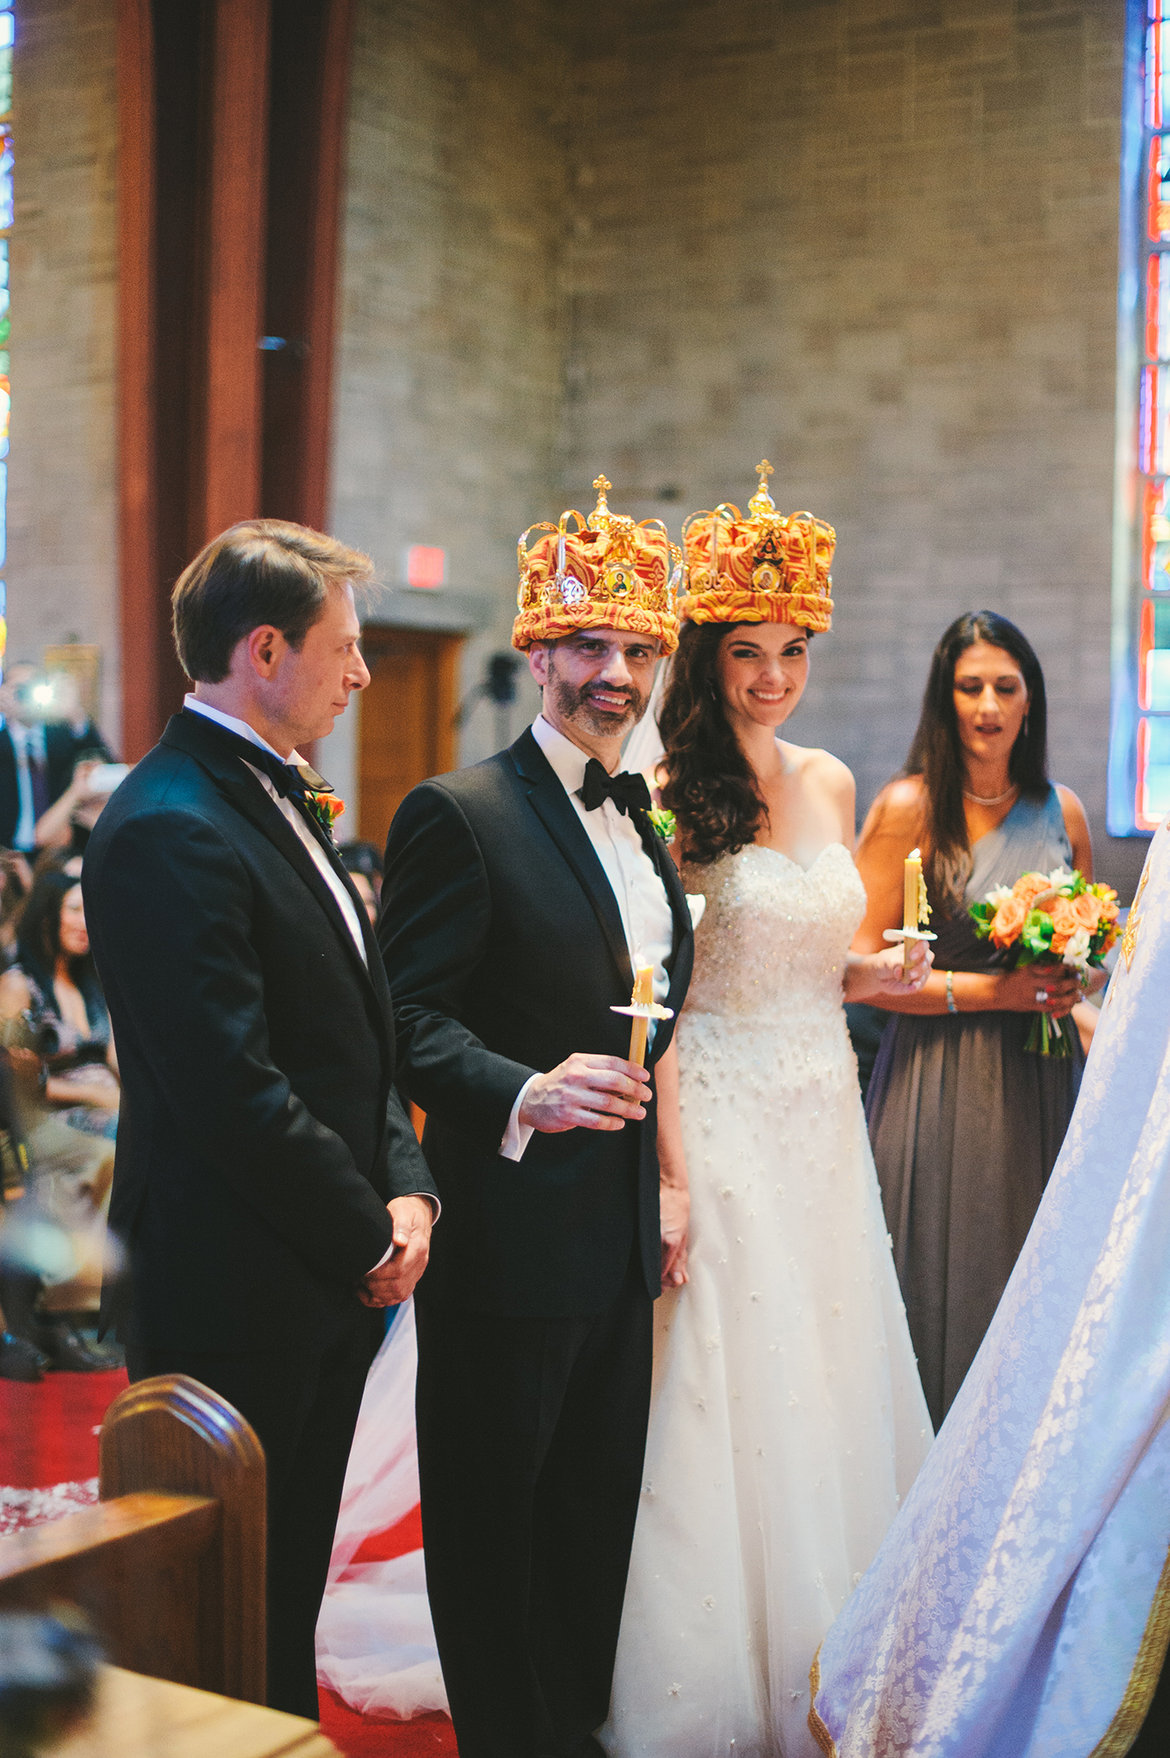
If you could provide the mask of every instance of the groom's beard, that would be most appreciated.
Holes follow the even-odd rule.
[[[560,719],[578,726],[596,737],[625,737],[645,713],[649,702],[650,691],[642,692],[632,685],[603,690],[596,680],[582,686],[575,686],[557,675],[554,658],[550,656],[547,687],[551,694],[553,704]],[[629,705],[624,715],[597,707],[591,698],[598,693],[624,697]]]

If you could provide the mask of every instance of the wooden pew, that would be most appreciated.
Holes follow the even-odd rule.
[[[100,1431],[100,1505],[0,1540],[0,1607],[42,1608],[58,1600],[80,1605],[90,1617],[112,1663],[132,1671],[259,1704],[265,1699],[265,1460],[255,1433],[241,1415],[215,1392],[184,1375],[164,1375],[132,1385],[112,1404]]]

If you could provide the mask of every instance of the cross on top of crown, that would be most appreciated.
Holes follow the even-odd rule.
[[[776,511],[775,506],[767,486],[768,478],[775,474],[774,469],[765,457],[757,466],[759,482],[756,494],[749,501],[749,512],[757,518]]]
[[[593,482],[593,486],[598,496],[597,502],[588,522],[591,528],[598,529],[601,521],[606,520],[610,517],[606,496],[613,484],[603,475],[599,475]]]

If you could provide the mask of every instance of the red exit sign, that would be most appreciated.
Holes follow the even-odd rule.
[[[424,545],[410,545],[407,550],[406,576],[408,585],[413,588],[428,590],[440,588],[445,582],[446,557],[444,548]]]

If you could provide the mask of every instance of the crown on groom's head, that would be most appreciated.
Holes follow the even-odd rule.
[[[677,593],[683,557],[659,519],[635,522],[632,517],[611,512],[605,497],[612,484],[602,475],[593,484],[599,498],[587,521],[574,508],[563,512],[557,524],[541,523],[530,526],[518,539],[519,613],[513,627],[512,645],[523,651],[538,642],[555,640],[587,628],[613,628],[654,638],[670,653],[678,644]],[[533,533],[543,533],[530,544]]]
[[[830,627],[833,608],[830,569],[836,542],[835,529],[805,510],[785,516],[777,510],[766,484],[773,468],[765,458],[757,467],[760,485],[748,505],[747,519],[733,503],[692,514],[682,529],[686,571],[679,616],[694,623],[766,622],[789,623],[822,632]]]

